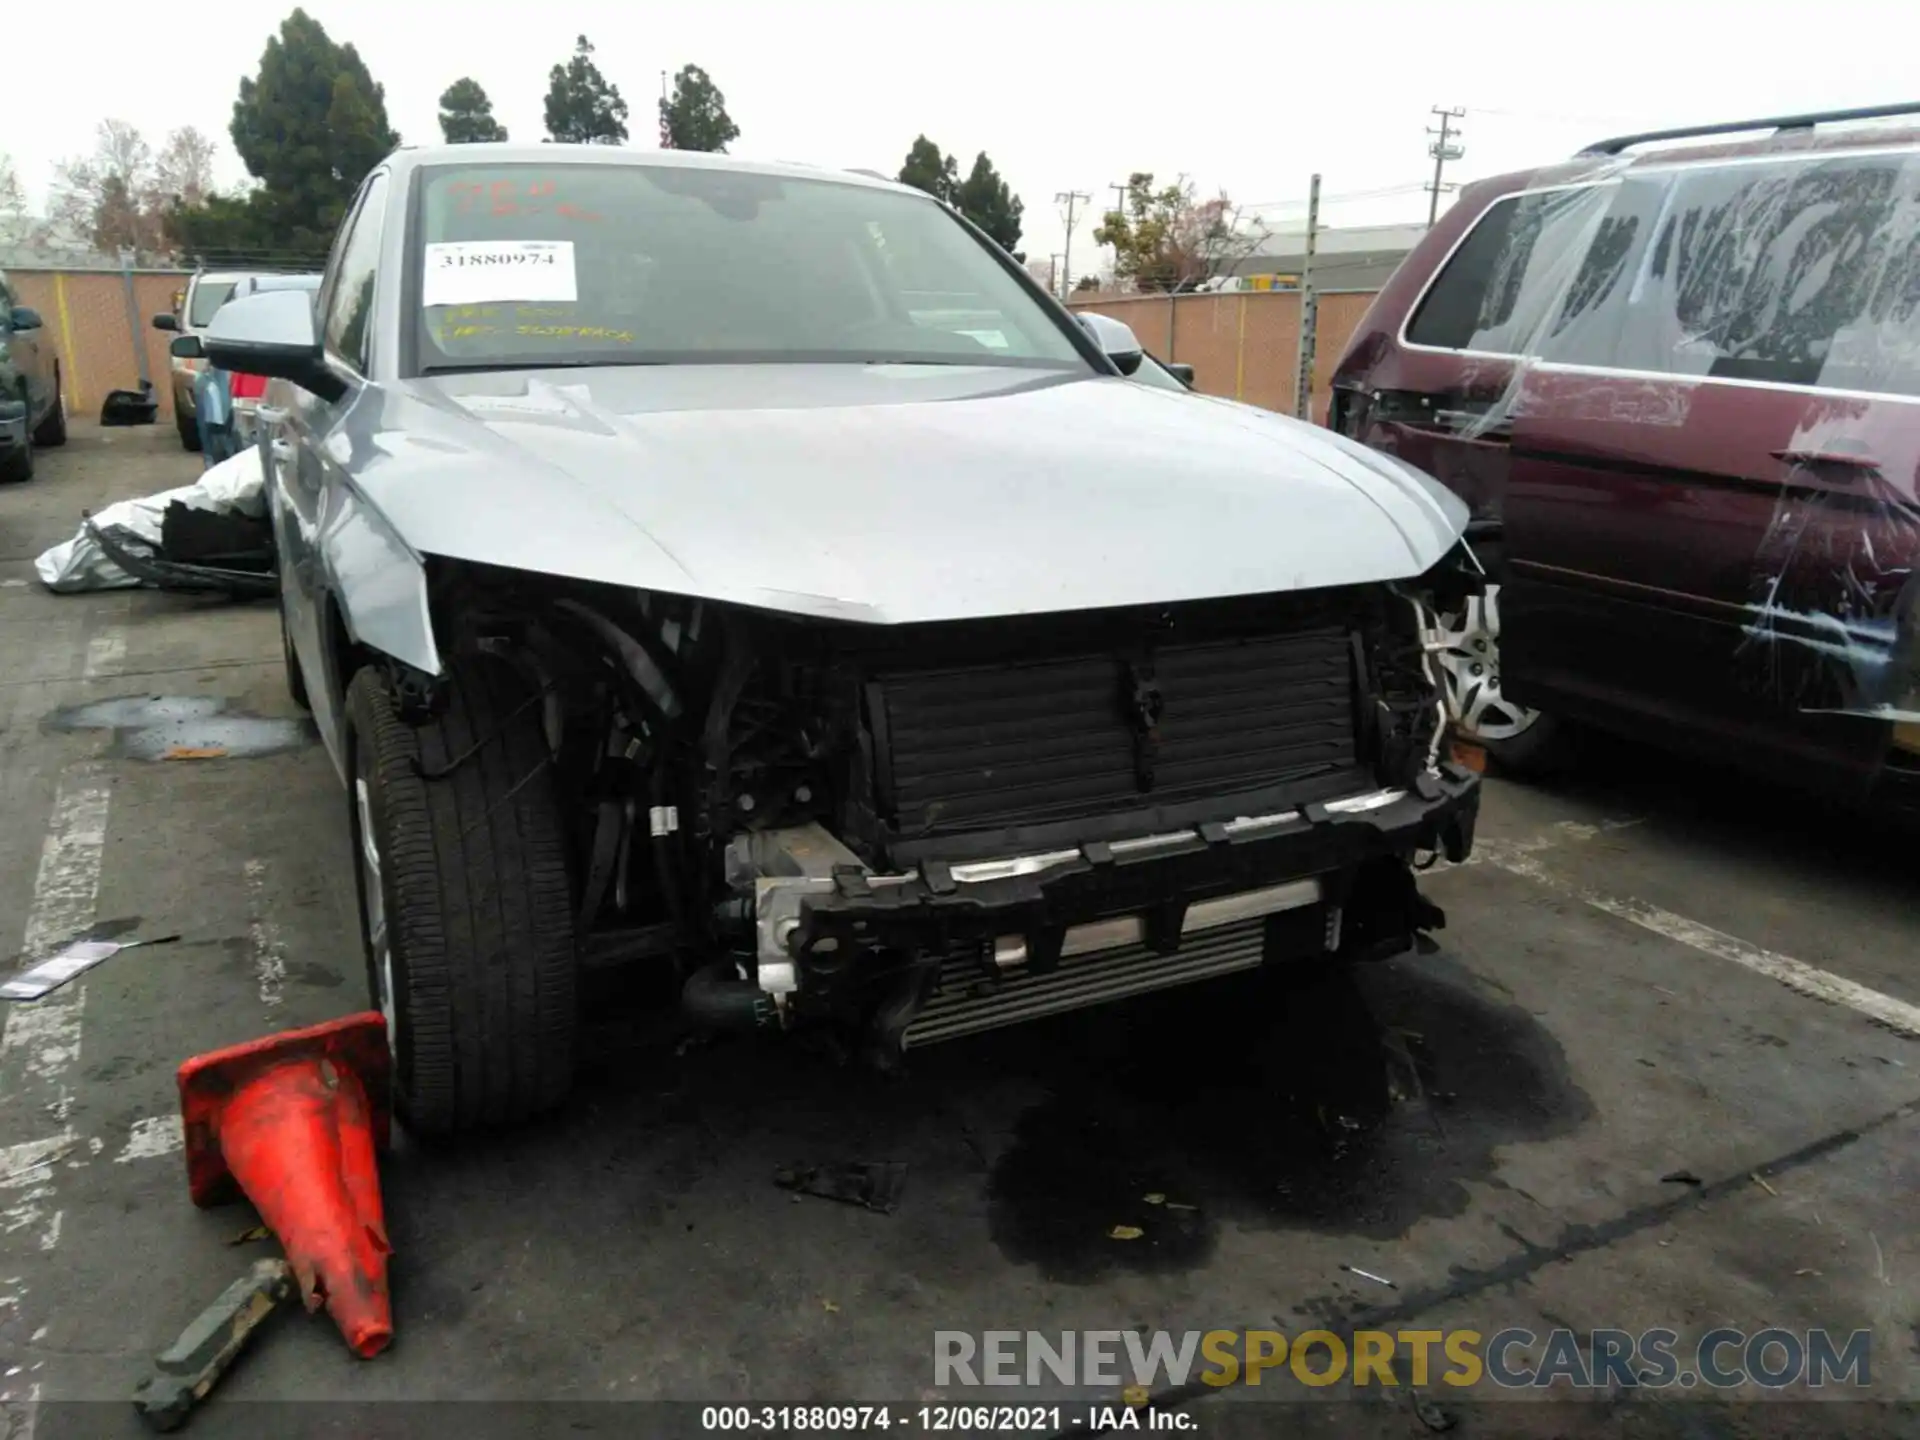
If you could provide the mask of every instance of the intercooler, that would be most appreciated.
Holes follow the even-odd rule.
[[[1175,953],[1160,955],[1140,944],[1062,959],[1054,970],[1045,974],[983,975],[977,958],[970,955],[950,957],[942,966],[937,989],[903,1033],[903,1048],[910,1049],[1212,977],[1255,968],[1262,962],[1266,921],[1257,918],[1188,937]]]
[[[1317,775],[1350,774],[1357,763],[1350,628],[1323,611],[1273,633],[1067,655],[1033,661],[967,664],[884,673],[869,688],[869,707],[882,753],[880,798],[895,837],[915,845],[937,837],[1090,820],[1126,812],[1241,796]]]

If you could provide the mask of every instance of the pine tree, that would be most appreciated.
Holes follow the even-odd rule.
[[[607,81],[591,58],[595,50],[585,35],[580,35],[572,58],[565,64],[551,67],[549,89],[545,101],[545,120],[550,139],[558,142],[619,144],[629,139],[625,122],[630,112],[617,87]]]
[[[385,112],[383,88],[374,82],[353,44],[336,44],[317,21],[296,8],[267,43],[256,78],[242,80],[230,131],[238,154],[261,186],[248,201],[263,237],[270,237],[275,248],[324,253],[349,201],[368,172],[400,143]]]
[[[959,185],[954,201],[961,211],[992,238],[1018,262],[1024,262],[1024,255],[1016,249],[1019,243],[1024,205],[998,174],[984,151],[978,155],[966,180]]]
[[[958,193],[959,185],[956,160],[950,155],[946,155],[923,133],[915,139],[897,178],[900,182],[920,189],[944,201],[952,202]]]
[[[740,132],[726,111],[724,96],[701,67],[688,65],[675,74],[671,98],[660,100],[661,135],[663,148],[723,153]]]
[[[483,88],[473,79],[464,76],[452,83],[440,98],[439,124],[445,141],[450,144],[500,142],[508,140],[508,132],[494,117],[490,100]]]

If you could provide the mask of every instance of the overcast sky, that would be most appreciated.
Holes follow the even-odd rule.
[[[305,6],[336,40],[353,42],[384,89],[390,119],[407,143],[437,141],[437,96],[456,77],[478,79],[515,139],[539,140],[548,71],[585,31],[630,106],[633,144],[655,144],[660,72],[695,62],[710,71],[742,133],[734,154],[895,173],[916,133],[925,132],[966,167],[983,148],[1025,202],[1028,255],[1059,251],[1064,234],[1056,192],[1085,191],[1099,208],[1131,170],[1188,174],[1207,192],[1222,188],[1281,227],[1299,223],[1313,171],[1329,198],[1408,187],[1365,202],[1329,202],[1322,221],[1343,225],[1425,219],[1429,106],[1465,106],[1464,157],[1449,173],[1460,180],[1559,158],[1609,132],[1920,98],[1920,4],[1912,0],[1825,0],[1811,7],[1698,0],[1529,0],[1236,5],[1199,0],[1177,5],[989,0],[701,0],[585,0],[538,5],[439,0],[310,0]],[[235,95],[284,11],[246,6],[182,8],[93,0],[80,11],[30,0],[9,7],[0,134],[36,206],[43,205],[55,161],[90,149],[95,123],[111,115],[139,126],[157,149],[169,129],[191,123],[219,141],[223,182],[243,174],[226,134]],[[1077,227],[1075,272],[1090,258],[1092,221]]]

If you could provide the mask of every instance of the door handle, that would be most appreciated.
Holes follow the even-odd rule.
[[[259,421],[265,424],[277,424],[285,420],[288,412],[282,407],[259,405],[256,411]]]
[[[295,456],[294,446],[288,441],[281,439],[274,439],[271,443],[272,454],[277,463],[294,464]]]

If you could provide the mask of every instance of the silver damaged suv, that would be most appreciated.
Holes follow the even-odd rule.
[[[688,1023],[730,1029],[838,1026],[875,1060],[1008,1023],[1264,965],[1335,965],[1403,951],[1443,919],[1414,887],[1415,857],[1468,853],[1479,799],[1474,776],[1442,760],[1442,719],[1422,636],[1431,608],[1476,585],[1460,502],[1403,463],[1276,414],[1135,381],[1141,348],[1122,324],[1077,322],[968,222],[925,194],[877,179],[693,153],[469,145],[397,152],[367,178],[336,242],[317,303],[290,291],[234,300],[183,345],[232,370],[278,377],[261,413],[290,685],[311,710],[348,793],[371,992],[388,1019],[401,1115],[422,1133],[509,1121],[558,1102],[571,1084],[582,967],[633,966]]]

